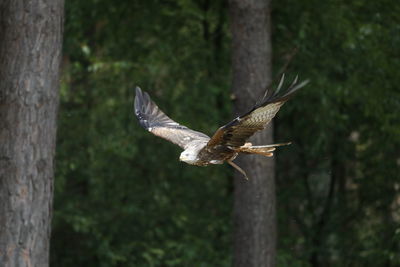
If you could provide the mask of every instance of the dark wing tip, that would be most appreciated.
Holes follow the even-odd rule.
[[[270,98],[265,101],[271,103],[275,102],[279,102],[288,100],[293,94],[303,87],[309,83],[309,80],[305,80],[299,83],[298,82],[298,76],[297,74],[293,81],[283,94],[280,94],[281,89],[284,82],[284,75],[283,73],[277,89]]]
[[[281,76],[278,86],[275,92],[275,94],[278,94],[282,87],[285,79],[285,74],[284,72]]]
[[[135,96],[134,103],[135,113],[137,113],[139,109],[142,97],[142,92],[140,88],[138,87],[136,87],[135,90]]]
[[[245,115],[260,107],[264,106],[271,103],[281,102],[285,102],[286,101],[297,91],[309,83],[309,80],[302,81],[301,83],[298,83],[298,75],[296,75],[293,81],[287,88],[287,89],[282,92],[282,89],[285,82],[285,73],[283,73],[280,78],[279,83],[277,87],[274,91],[267,89],[261,101],[254,106],[248,113],[244,114]]]
[[[142,113],[143,103],[143,95],[142,90],[138,87],[137,86],[135,90],[136,92],[134,101],[134,105],[135,113],[137,116],[141,113]]]
[[[150,99],[149,95],[145,92],[143,94],[143,92],[138,85],[135,89],[136,94],[135,95],[134,105],[135,115],[136,115],[141,126],[145,128],[145,129],[149,129],[150,128],[150,124],[148,120],[146,112],[148,112],[148,108]]]

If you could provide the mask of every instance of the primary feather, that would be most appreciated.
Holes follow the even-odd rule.
[[[138,119],[140,124],[146,129],[152,133],[169,141],[185,149],[189,143],[195,140],[203,139],[208,141],[209,137],[203,133],[192,130],[185,126],[179,124],[171,119],[159,109],[157,105],[152,101],[147,93],[142,91],[139,87],[136,87],[136,94],[134,103],[135,109],[135,113]]]
[[[280,108],[294,93],[308,83],[308,80],[301,83],[297,83],[298,79],[297,77],[283,94],[280,94],[284,79],[284,75],[283,74],[276,92],[270,91],[265,94],[263,99],[260,103],[255,105],[251,110],[228,123],[217,130],[210,140],[208,144],[209,147],[221,145],[237,148],[244,145],[248,138],[249,138],[256,132],[265,128],[272,119],[273,119]]]

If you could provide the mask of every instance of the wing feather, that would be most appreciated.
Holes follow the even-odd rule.
[[[185,126],[179,124],[171,119],[160,110],[156,104],[152,101],[150,97],[147,93],[142,91],[139,87],[136,87],[136,94],[134,103],[135,109],[135,113],[138,119],[141,126],[155,135],[165,139],[185,149],[190,142],[197,140],[203,140],[208,141],[210,138],[206,135],[200,132],[192,130]]]
[[[229,123],[219,128],[208,142],[207,147],[212,147],[221,145],[236,148],[244,145],[247,139],[251,137],[256,132],[265,128],[267,125],[274,117],[284,103],[298,90],[307,84],[308,80],[298,83],[298,79],[297,75],[292,83],[284,93],[279,94],[283,84],[284,76],[283,74],[278,87],[274,92],[267,92],[264,97],[261,103],[255,105],[250,111],[239,117],[238,117]]]

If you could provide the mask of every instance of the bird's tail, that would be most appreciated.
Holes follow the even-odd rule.
[[[254,146],[250,143],[246,143],[246,144],[238,148],[237,151],[238,152],[249,154],[255,154],[271,157],[273,156],[273,151],[279,146],[283,146],[291,144],[289,141],[288,143],[284,143],[274,144],[259,146]]]

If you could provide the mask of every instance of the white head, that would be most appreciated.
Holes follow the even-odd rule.
[[[179,160],[189,164],[195,164],[198,160],[198,155],[199,149],[195,146],[188,148],[181,153],[180,156]]]

